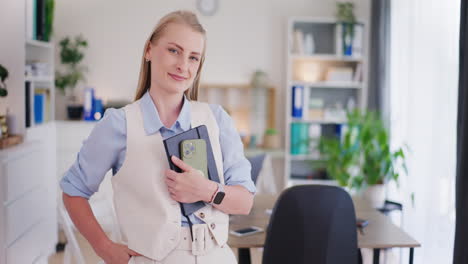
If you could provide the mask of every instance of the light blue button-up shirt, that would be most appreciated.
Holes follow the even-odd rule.
[[[123,109],[107,109],[102,120],[96,124],[88,138],[84,141],[76,160],[60,181],[60,186],[65,193],[71,196],[80,196],[88,199],[97,191],[107,172],[112,168],[113,176],[119,171],[125,159],[126,149],[126,117]],[[242,142],[232,119],[220,105],[209,104],[219,127],[220,133],[219,138],[223,160],[224,176],[226,185],[241,185],[253,194],[257,191],[251,177],[251,165],[244,155]],[[147,135],[160,132],[163,139],[176,135],[191,128],[191,105],[185,97],[181,111],[176,121],[171,128],[166,128],[161,121],[157,110],[148,91],[141,99],[140,105],[143,117],[144,128]],[[189,217],[193,224],[204,223],[192,213]],[[188,226],[188,220],[182,215],[182,226]]]

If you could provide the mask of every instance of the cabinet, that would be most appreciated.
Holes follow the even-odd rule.
[[[335,184],[332,180],[328,179],[324,170],[320,169],[322,161],[317,148],[318,139],[324,135],[339,136],[346,127],[346,111],[356,108],[364,108],[366,104],[368,79],[367,72],[368,59],[366,45],[368,38],[366,31],[366,23],[361,21],[354,26],[354,38],[350,40],[353,48],[344,55],[343,38],[344,27],[333,18],[293,17],[288,20],[287,29],[287,48],[286,53],[287,61],[286,82],[287,96],[285,114],[286,112],[285,144],[286,148],[284,182],[285,186],[313,183],[326,184]]]
[[[48,168],[43,165],[47,163],[48,155],[47,147],[42,141],[31,140],[18,146],[0,152],[0,199],[1,203],[0,210],[0,263],[31,263],[47,256],[54,252],[57,239],[57,223],[55,178],[53,174],[48,173]]]

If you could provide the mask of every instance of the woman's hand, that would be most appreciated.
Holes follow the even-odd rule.
[[[201,171],[195,169],[185,163],[181,160],[172,155],[171,159],[173,163],[183,171],[181,174],[169,169],[165,171],[166,181],[171,198],[178,202],[187,203],[191,203],[201,201],[210,202],[212,195],[217,191],[217,183],[206,178]]]
[[[128,248],[126,245],[114,243],[113,241],[109,240],[104,244],[95,249],[96,253],[103,259],[104,263],[109,264],[127,264],[132,256],[140,256],[142,255]]]

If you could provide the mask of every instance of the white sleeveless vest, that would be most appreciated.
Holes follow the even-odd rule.
[[[111,179],[113,188],[115,209],[122,237],[120,242],[126,244],[131,249],[149,258],[159,261],[163,260],[178,245],[181,228],[181,212],[180,205],[170,197],[165,180],[164,171],[169,168],[168,160],[165,151],[162,138],[159,132],[147,136],[144,127],[139,100],[123,108],[126,114],[127,130],[127,140],[125,161],[119,171]],[[220,180],[224,184],[223,166],[221,148],[219,140],[219,128],[212,112],[208,104],[192,101],[188,101],[191,105],[191,128],[201,125],[206,125],[209,135]],[[227,242],[229,219],[228,215],[208,205],[198,210],[195,214],[207,224],[211,234],[205,235],[213,236],[219,247]]]

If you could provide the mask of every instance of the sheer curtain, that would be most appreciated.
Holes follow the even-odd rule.
[[[415,251],[415,263],[452,263],[455,210],[456,128],[458,81],[459,24],[460,0],[393,0],[391,13],[390,76],[391,134],[393,146],[407,144],[411,150],[407,159],[409,174],[401,177],[400,189],[392,195],[404,202],[404,229],[423,245]],[[404,250],[403,262],[406,262],[407,254]],[[414,192],[414,204],[410,197]]]

